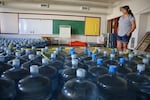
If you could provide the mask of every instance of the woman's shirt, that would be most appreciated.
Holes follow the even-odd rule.
[[[131,23],[136,19],[130,15],[129,16],[124,18],[123,15],[121,18],[120,16],[119,22],[119,26],[118,35],[120,36],[124,36],[131,30],[132,26],[132,24]]]

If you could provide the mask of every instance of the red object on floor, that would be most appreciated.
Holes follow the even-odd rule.
[[[76,41],[72,41],[74,42],[69,42],[69,44],[67,45],[72,46],[85,46],[83,47],[87,46],[87,43],[86,42]]]

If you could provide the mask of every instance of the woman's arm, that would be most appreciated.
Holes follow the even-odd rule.
[[[132,32],[136,29],[136,24],[135,20],[131,22],[131,29],[127,34],[127,36],[130,36]]]

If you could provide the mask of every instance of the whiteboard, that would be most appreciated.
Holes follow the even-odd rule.
[[[53,21],[52,20],[48,20],[34,19],[19,19],[19,33],[22,34],[52,34],[53,26]]]
[[[4,13],[0,13],[0,25],[1,33],[18,33],[18,14],[14,14]]]
[[[60,25],[59,31],[60,33],[59,32],[59,37],[64,38],[71,38],[71,26],[69,25]]]

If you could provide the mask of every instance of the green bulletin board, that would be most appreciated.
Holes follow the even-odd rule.
[[[62,20],[53,20],[53,34],[59,34],[59,26],[62,25],[70,25],[71,27],[72,34],[77,35],[84,35],[85,21],[76,21]]]

